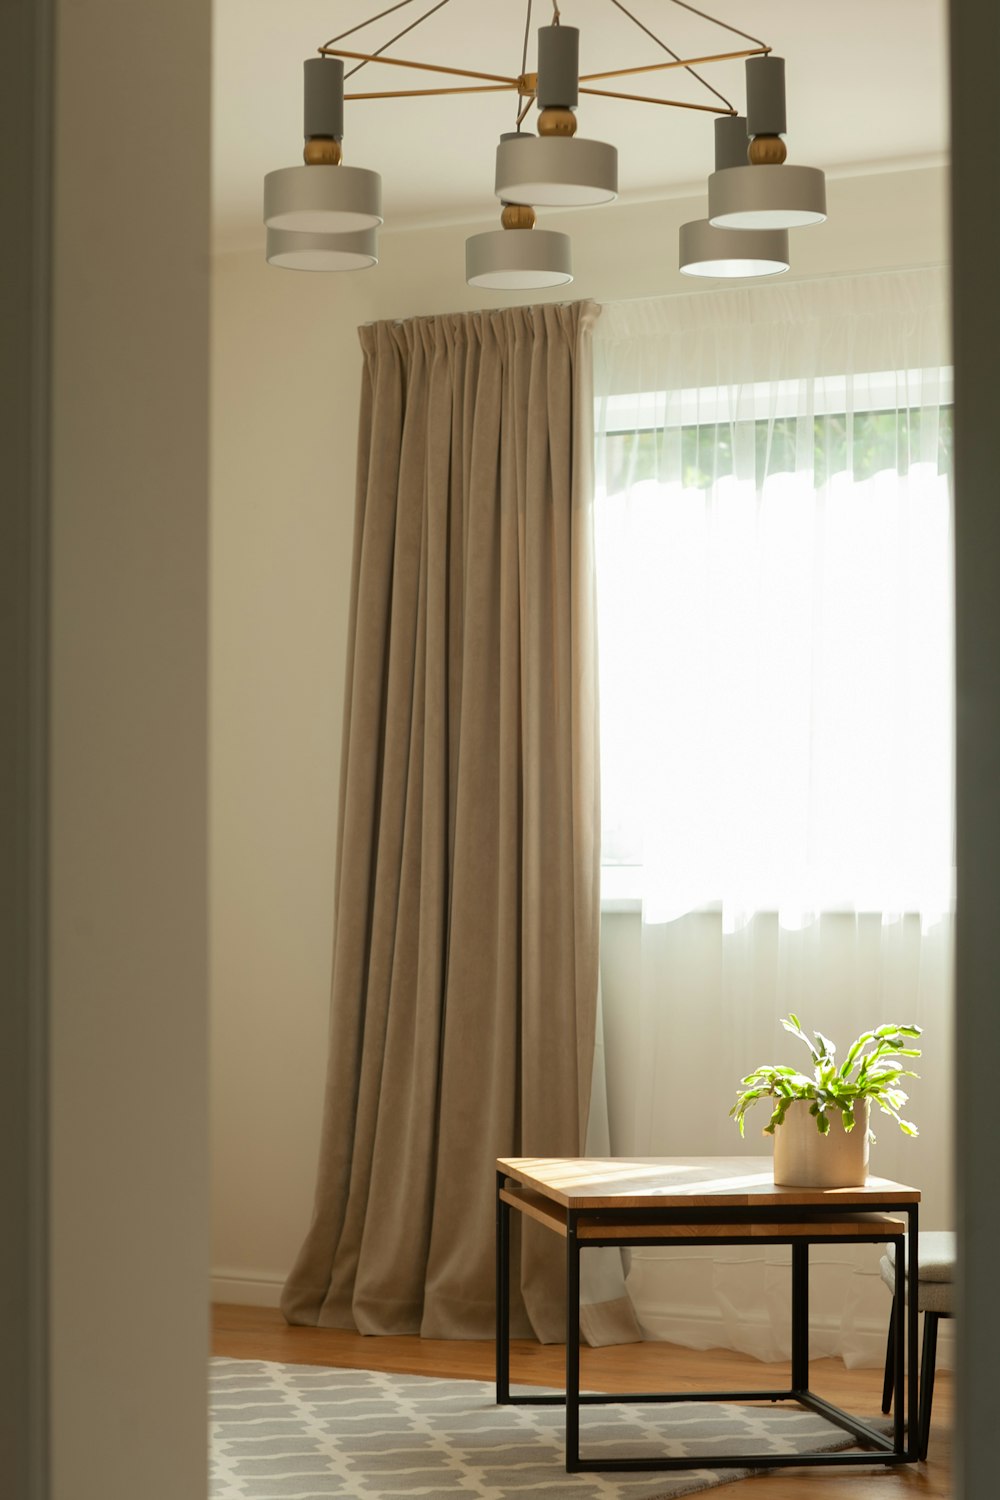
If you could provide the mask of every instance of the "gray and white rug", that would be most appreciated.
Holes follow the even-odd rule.
[[[696,1470],[659,1474],[566,1474],[564,1467],[564,1412],[560,1406],[496,1407],[494,1387],[487,1383],[216,1358],[211,1363],[211,1500],[524,1500],[669,1500],[746,1476],[747,1470]],[[753,1407],[681,1403],[665,1405],[591,1406],[581,1414],[582,1452],[596,1456],[602,1451],[639,1457],[661,1454],[758,1452],[769,1454],[847,1447],[845,1434],[821,1418],[795,1407]]]

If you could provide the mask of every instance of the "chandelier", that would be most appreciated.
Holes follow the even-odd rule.
[[[551,22],[538,28],[533,69],[529,69],[533,0],[526,0],[519,72],[507,75],[403,58],[388,50],[453,0],[438,0],[371,51],[348,50],[343,42],[416,1],[400,0],[322,44],[304,64],[304,164],[268,172],[263,185],[268,263],[297,270],[359,270],[378,264],[377,229],[383,224],[381,180],[376,171],[343,164],[344,106],[346,102],[511,91],[516,96],[512,128],[497,145],[494,191],[501,204],[500,230],[474,235],[466,242],[466,279],[470,285],[516,291],[565,284],[572,280],[570,236],[536,227],[536,209],[590,206],[612,202],[618,195],[618,154],[614,145],[577,136],[577,110],[582,95],[715,115],[715,170],[708,179],[708,218],[680,226],[678,269],[696,277],[753,277],[780,273],[789,267],[788,230],[825,219],[825,180],[817,168],[786,164],[785,64],[765,42],[681,0],[669,1],[725,32],[728,50],[683,57],[619,0],[608,0],[656,50],[632,66],[579,74],[579,29],[564,22],[559,2],[551,0]],[[709,96],[698,102],[619,91],[601,84],[684,69]],[[433,86],[345,93],[345,81],[372,64],[463,81]],[[700,68],[740,59],[745,61],[747,112],[743,114],[701,75]],[[537,109],[535,132],[526,122]]]

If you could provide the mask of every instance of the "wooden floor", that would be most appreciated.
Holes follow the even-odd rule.
[[[494,1373],[493,1341],[437,1341],[408,1337],[368,1337],[337,1330],[289,1328],[277,1310],[226,1305],[214,1308],[213,1350],[216,1355],[288,1363],[306,1363],[443,1377],[491,1380]],[[939,1372],[935,1387],[932,1431],[927,1463],[869,1470],[799,1470],[753,1476],[749,1500],[795,1500],[807,1494],[813,1500],[897,1500],[903,1496],[951,1497],[952,1380],[948,1372]],[[752,1358],[727,1351],[693,1351],[659,1343],[582,1350],[582,1377],[592,1389],[679,1390],[746,1388],[780,1378],[781,1365],[764,1366]],[[879,1412],[882,1387],[882,1370],[847,1370],[839,1360],[818,1360],[811,1365],[811,1388],[845,1409],[864,1416]],[[562,1385],[563,1348],[516,1340],[512,1346],[512,1377],[518,1382]]]

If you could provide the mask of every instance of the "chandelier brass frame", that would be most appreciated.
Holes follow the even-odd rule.
[[[764,41],[681,0],[669,2],[754,45],[749,47],[683,58],[618,0],[608,1],[669,56],[667,60],[580,75],[579,92],[586,95],[736,116],[738,110],[719,91],[693,71],[696,67],[770,54],[773,49]],[[521,70],[515,77],[386,55],[388,49],[452,1],[440,0],[372,52],[352,51],[338,45],[341,41],[415,2],[400,0],[395,4],[362,21],[317,47],[318,54],[358,64],[345,75],[348,79],[368,64],[376,63],[437,74],[477,80],[474,84],[441,87],[345,92],[344,102],[514,91],[525,101],[516,118],[519,127],[536,99],[537,74],[526,69],[533,0],[526,0],[525,28]],[[723,104],[700,103],[589,87],[596,82],[675,69],[686,69]],[[561,22],[561,12],[557,0],[551,0],[553,25]]]

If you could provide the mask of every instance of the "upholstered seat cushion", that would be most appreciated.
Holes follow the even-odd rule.
[[[918,1237],[919,1272],[918,1277],[918,1309],[948,1315],[953,1312],[953,1284],[955,1260],[955,1233],[950,1231],[924,1231]],[[890,1244],[880,1262],[880,1273],[888,1288],[894,1291],[895,1277],[895,1262],[894,1247]]]

